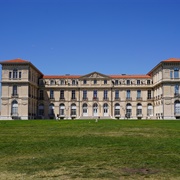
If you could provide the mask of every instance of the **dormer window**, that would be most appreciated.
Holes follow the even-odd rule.
[[[130,85],[130,80],[127,80],[127,85]]]
[[[104,84],[107,84],[107,80],[104,80]]]
[[[118,80],[115,80],[115,85],[118,85]]]
[[[95,78],[94,83],[95,84],[97,84],[97,80]]]

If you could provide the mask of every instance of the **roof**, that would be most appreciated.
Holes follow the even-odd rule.
[[[106,77],[109,77],[115,79],[129,79],[127,78],[131,79],[129,78],[133,79],[132,78],[136,79],[151,78],[151,76],[147,75],[109,75]],[[83,76],[77,75],[45,75],[44,74],[43,79],[77,79]]]
[[[21,58],[16,58],[18,59],[9,60],[1,61],[0,64],[13,63],[31,63],[29,61],[20,59]]]
[[[118,79],[129,79],[127,78],[132,79],[132,78],[137,79],[150,78],[152,77],[148,75],[110,75],[111,78]]]
[[[78,75],[45,75],[44,74],[43,79],[76,79],[82,76]]]
[[[11,60],[8,60],[0,61],[0,64],[4,65],[7,64],[28,64],[35,69],[42,75],[44,74],[37,68],[29,61],[18,58],[15,59]]]
[[[170,58],[166,60],[161,61],[164,62],[180,62],[180,58]]]
[[[147,75],[151,75],[153,71],[157,68],[163,63],[168,62],[173,62],[171,63],[176,62],[174,63],[180,62],[180,58],[169,58],[169,59],[161,61],[160,63],[155,66],[152,70],[147,73]]]

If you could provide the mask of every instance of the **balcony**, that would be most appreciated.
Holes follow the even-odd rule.
[[[52,101],[55,101],[55,98],[54,97],[50,97],[51,102]]]
[[[120,101],[121,100],[120,97],[115,97],[114,100],[116,101]]]
[[[147,100],[153,100],[155,98],[151,97],[147,97]]]
[[[77,98],[75,97],[71,97],[71,101],[77,101]]]
[[[18,98],[20,96],[18,94],[14,94],[14,93],[10,96],[13,98]]]
[[[65,98],[63,97],[61,97],[60,96],[59,101],[65,101]]]
[[[94,102],[95,101],[98,101],[100,99],[97,97],[93,97]]]
[[[180,97],[180,93],[174,93],[174,97]]]
[[[44,100],[44,97],[38,97],[38,100]]]
[[[109,101],[109,98],[107,97],[103,97],[104,102],[105,101]]]
[[[138,101],[142,101],[142,97],[137,97],[136,100]]]
[[[84,101],[88,101],[88,98],[87,97],[83,97],[82,100]]]
[[[132,97],[126,97],[127,102],[128,101],[132,101]]]

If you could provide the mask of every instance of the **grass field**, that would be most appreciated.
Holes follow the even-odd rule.
[[[30,121],[0,121],[0,179],[61,179],[148,179],[180,179],[180,121],[169,120],[147,120],[99,120],[99,123],[92,120],[64,120],[60,121],[50,120],[32,120]]]

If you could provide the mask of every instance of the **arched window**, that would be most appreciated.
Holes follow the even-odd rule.
[[[18,116],[18,102],[16,100],[12,101],[12,103],[11,112],[12,116]]]
[[[104,116],[108,116],[108,104],[106,102],[103,106],[103,108]]]
[[[153,116],[153,107],[151,103],[149,103],[147,107],[147,116]]]
[[[117,103],[115,105],[115,113],[114,111],[115,116],[120,116],[120,105],[121,104]]]
[[[98,116],[98,105],[99,104],[95,103],[93,105],[93,116]]]
[[[71,116],[76,116],[76,104],[73,103],[71,106]]]
[[[180,101],[178,100],[176,100],[174,104],[174,113],[177,117],[177,115],[180,116]]]
[[[83,112],[83,116],[87,116],[88,114],[88,106],[85,102],[82,107]]]
[[[138,103],[137,106],[137,116],[140,115],[142,115],[142,107],[141,103]]]
[[[54,104],[52,102],[49,106],[49,115],[54,115]]]
[[[65,106],[62,102],[59,106],[59,114],[60,116],[64,116],[65,114]]]
[[[39,104],[38,109],[38,114],[39,116],[43,116],[44,114],[44,104]]]
[[[129,102],[126,106],[126,117],[129,118],[131,117],[132,111],[132,107],[130,103]]]

